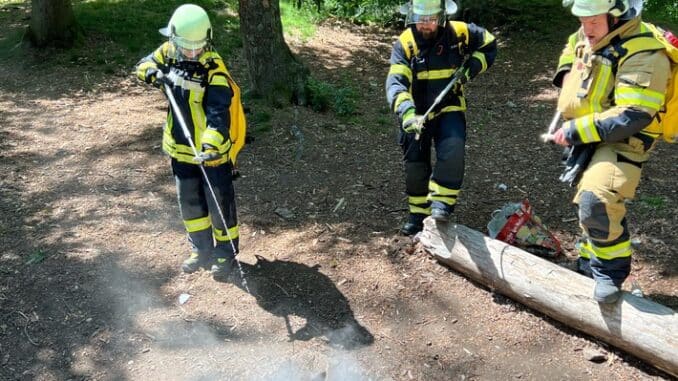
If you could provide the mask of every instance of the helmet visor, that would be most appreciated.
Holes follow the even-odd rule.
[[[172,46],[171,52],[174,59],[178,61],[197,61],[204,51],[207,44],[206,39],[201,42],[195,41],[187,41],[179,37],[175,36],[169,39]]]
[[[410,11],[407,16],[406,20],[406,24],[410,25],[411,24],[424,24],[435,23],[439,25],[443,25],[445,20],[443,12],[439,12],[434,14],[428,15],[415,14],[414,12]]]

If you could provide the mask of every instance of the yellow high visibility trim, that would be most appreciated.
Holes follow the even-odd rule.
[[[483,39],[483,43],[480,47],[480,48],[484,47],[488,45],[495,40],[495,37],[487,30],[484,31]]]
[[[230,228],[228,228],[228,234],[226,234],[226,231],[220,229],[214,228],[214,235],[216,240],[222,242],[227,242],[231,240],[233,240],[239,237],[239,226],[237,225]]]
[[[428,198],[429,201],[439,201],[451,206],[451,205],[455,205],[457,202],[456,196],[445,196],[433,195],[429,195]]]
[[[480,72],[483,72],[487,70],[487,68],[488,68],[486,59],[485,54],[478,51],[474,52],[471,56],[479,60],[481,64],[481,68]]]
[[[400,35],[399,40],[403,48],[405,55],[408,60],[412,58],[412,56],[417,56],[419,51],[418,47],[415,41],[415,39],[412,31],[409,27],[407,30]]]
[[[460,101],[461,105],[459,106],[451,105],[453,106],[448,106],[443,108],[438,112],[432,112],[428,114],[427,119],[427,120],[431,120],[440,115],[447,112],[455,112],[462,111],[462,112],[466,110],[466,102],[464,97],[460,97]]]
[[[582,242],[584,243],[578,243],[574,246],[578,249],[579,253],[579,256],[586,259],[590,259],[592,257],[590,256],[595,256],[595,255],[590,246],[591,245],[586,242]]]
[[[425,204],[429,201],[427,201],[427,196],[409,196],[408,199],[408,203],[412,205]]]
[[[582,142],[582,143],[586,144],[594,142],[598,142],[602,140],[601,139],[596,128],[593,115],[589,115],[573,120],[570,122],[574,124],[576,129]]]
[[[612,68],[607,65],[601,65],[601,70],[594,83],[592,87],[589,104],[590,106],[589,113],[602,112],[602,103],[603,99],[607,97],[607,90],[609,82],[612,78]]]
[[[659,138],[662,134],[663,133],[655,133],[651,131],[645,130],[640,131],[641,134],[646,135],[650,137],[655,139]]]
[[[454,69],[444,69],[440,70],[422,71],[417,73],[417,80],[430,80],[443,79],[450,78],[454,73]]]
[[[395,75],[401,75],[405,76],[408,80],[410,82],[412,82],[412,73],[411,69],[407,66],[402,64],[392,64],[388,73],[388,76]]]
[[[209,84],[213,86],[224,86],[228,87],[228,83],[227,78],[221,75],[216,75],[214,76],[213,76]]]
[[[413,214],[419,214],[430,215],[431,213],[431,207],[422,208],[422,207],[411,205],[409,205],[409,212]]]
[[[456,189],[447,188],[438,184],[433,181],[429,181],[429,185],[428,186],[430,191],[437,195],[444,196],[456,196],[459,194],[460,190]]]
[[[218,131],[210,128],[206,128],[201,137],[201,144],[209,144],[215,147],[220,147],[224,142],[224,138],[222,134]]]
[[[209,217],[201,217],[196,219],[188,220],[183,221],[187,232],[191,233],[200,231],[208,229],[211,227],[211,221]]]
[[[589,242],[584,243],[580,247],[580,254],[585,253],[589,255],[593,255],[598,258],[606,260],[610,260],[628,257],[632,255],[632,250],[630,241],[625,241],[618,244],[612,246],[606,247],[600,247],[596,246]]]
[[[394,103],[394,111],[396,111],[397,112],[399,107],[403,102],[408,100],[413,102],[413,100],[412,95],[408,92],[402,92],[398,94]]]
[[[450,25],[458,38],[462,41],[465,46],[468,46],[470,37],[468,29],[468,25],[464,22],[458,21],[450,21]]]
[[[202,102],[197,98],[198,94],[193,91],[189,91],[189,105],[191,117],[193,124],[195,140],[194,143],[196,147],[201,147],[202,144],[200,140],[202,132],[206,127],[206,118],[202,104]]]
[[[638,105],[658,112],[664,102],[665,97],[664,93],[649,89],[626,87],[622,87],[617,89],[615,94],[615,98],[617,105],[621,106]]]
[[[156,68],[157,66],[154,62],[148,61],[140,64],[137,69],[137,76],[140,80],[145,81],[146,79],[146,74],[148,69],[152,68]]]

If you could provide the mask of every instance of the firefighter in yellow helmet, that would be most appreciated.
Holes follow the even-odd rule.
[[[198,5],[186,4],[178,7],[172,15],[167,26],[159,31],[169,39],[137,64],[137,76],[141,80],[159,87],[168,84],[178,105],[178,110],[169,108],[163,135],[163,149],[171,158],[171,165],[175,179],[181,214],[192,250],[190,256],[182,263],[182,271],[190,273],[210,264],[214,277],[227,276],[232,267],[232,261],[237,253],[239,236],[232,173],[232,164],[228,157],[232,146],[229,133],[230,123],[229,107],[234,93],[227,80],[228,72],[221,57],[212,47],[212,27],[207,13]],[[194,145],[200,152],[201,161],[197,161],[177,117],[177,112],[181,112]],[[215,206],[199,165],[203,165],[219,203]],[[217,206],[221,208],[227,226],[224,226]]]
[[[552,139],[559,145],[572,147],[570,160],[570,170],[563,179],[578,187],[573,201],[578,207],[578,215],[583,237],[576,245],[579,251],[578,270],[595,279],[594,299],[601,303],[615,303],[619,297],[621,285],[630,273],[632,251],[626,215],[625,202],[633,198],[640,180],[641,168],[646,161],[658,135],[645,130],[663,105],[670,72],[670,63],[660,43],[651,38],[643,39],[637,38],[649,30],[641,20],[639,7],[630,6],[627,0],[567,0],[562,3],[571,7],[572,14],[580,19],[580,29],[570,36],[560,58],[554,80],[555,85],[562,88],[558,101],[558,108],[565,120]]]
[[[390,61],[390,67],[385,84],[388,104],[399,118],[401,125],[399,141],[404,154],[406,192],[408,197],[409,217],[400,232],[405,235],[414,235],[423,229],[423,218],[429,215],[438,221],[448,221],[457,201],[463,181],[466,133],[464,83],[490,67],[494,62],[497,46],[494,36],[483,28],[474,24],[447,20],[446,14],[455,14],[457,7],[453,0],[413,0],[407,4],[407,28],[393,45]],[[450,82],[457,71],[461,71],[460,82],[448,92],[423,120],[423,116]],[[435,166],[431,162],[431,149],[434,145],[436,153]]]

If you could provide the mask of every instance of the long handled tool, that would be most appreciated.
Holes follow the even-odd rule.
[[[422,124],[426,122],[429,115],[432,111],[442,100],[453,87],[465,74],[466,69],[463,64],[462,66],[458,68],[447,85],[439,94],[435,99],[433,103],[426,112],[422,115],[421,122]],[[419,140],[421,134],[415,134],[415,140]]]
[[[541,137],[542,141],[546,143],[547,142],[552,142],[553,140],[553,136],[556,131],[558,127],[558,122],[560,121],[561,117],[561,111],[556,111],[546,133],[542,134]]]
[[[168,84],[164,83],[163,88],[164,92],[168,99],[184,135],[192,150],[196,161],[202,164],[203,160],[199,157],[199,153],[191,137],[191,135],[187,127],[181,110],[178,105]],[[203,165],[200,165],[200,169],[207,185],[211,196],[216,206],[220,218],[229,239],[234,255],[237,253],[231,234],[217,197]],[[236,257],[236,261],[245,290],[249,293],[250,291],[247,284],[241,264]]]

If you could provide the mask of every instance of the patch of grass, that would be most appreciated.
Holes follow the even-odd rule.
[[[80,36],[73,47],[67,50],[53,49],[35,49],[24,47],[24,56],[35,56],[35,65],[74,65],[87,67],[87,72],[120,73],[126,76],[140,58],[150,53],[166,39],[157,31],[166,25],[174,10],[186,1],[176,0],[74,0],[72,3],[74,15],[80,32]],[[197,0],[192,1],[207,10],[212,23],[216,50],[226,59],[237,47],[242,46],[239,31],[239,23],[236,10],[238,5],[236,0]],[[5,30],[0,32],[0,51],[6,51],[5,47],[16,45],[28,26],[25,9],[29,9],[30,1],[0,2],[0,22]],[[6,12],[3,10],[17,7],[24,8],[23,13],[19,14],[13,8]],[[9,32],[4,25],[12,26]],[[18,57],[18,61],[27,57]]]
[[[29,256],[29,257],[25,263],[29,265],[37,264],[43,261],[47,256],[48,255],[44,252],[39,250],[34,252]]]
[[[665,205],[665,200],[663,197],[659,196],[640,196],[640,201],[645,205],[651,208],[656,209],[663,209]]]
[[[351,85],[336,86],[327,82],[318,80],[311,77],[308,81],[306,89],[308,93],[309,104],[312,109],[317,112],[324,112],[330,110],[334,111],[337,115],[343,118],[348,118],[354,115],[356,111],[359,98],[358,92]]]
[[[319,21],[320,16],[305,3],[301,8],[298,8],[293,4],[297,1],[287,0],[281,0],[280,5],[281,18],[283,29],[285,34],[298,36],[304,41],[306,41],[314,36],[316,32],[316,28],[315,24]]]
[[[247,116],[250,132],[254,134],[266,133],[272,129],[272,125],[271,123],[272,117],[270,113],[266,111],[260,111]]]

